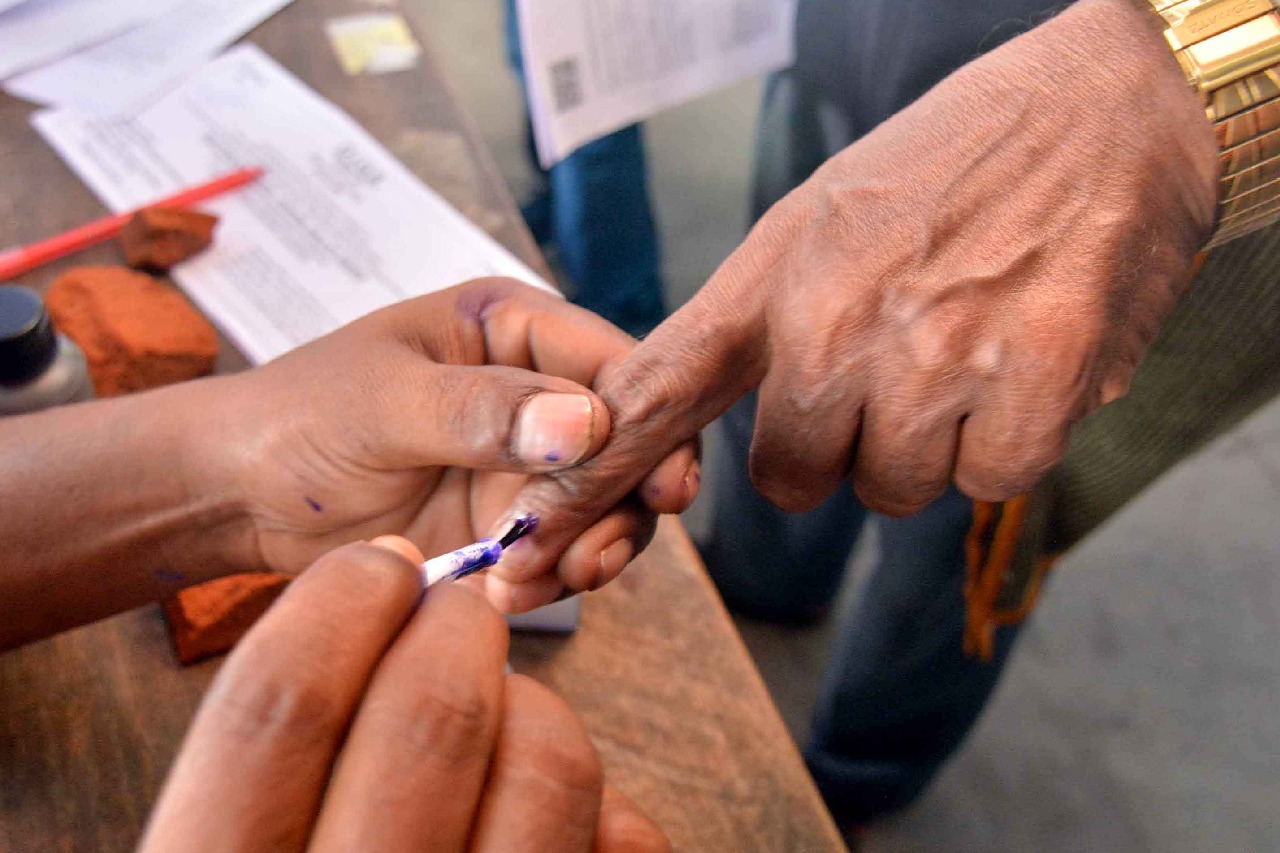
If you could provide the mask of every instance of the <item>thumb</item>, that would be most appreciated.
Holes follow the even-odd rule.
[[[600,570],[580,573],[560,560],[578,537],[627,497],[661,463],[760,381],[763,368],[759,314],[729,311],[703,292],[658,328],[602,379],[599,390],[613,416],[606,446],[590,460],[570,471],[532,479],[515,498],[503,527],[516,515],[532,515],[540,519],[537,532],[506,552],[490,574],[510,584],[528,583],[558,568],[561,580],[571,589],[581,589],[580,577],[601,577]],[[676,482],[685,482],[682,470]]]
[[[512,367],[431,365],[425,368],[417,361],[379,398],[385,401],[366,428],[374,434],[364,439],[381,465],[405,467],[447,466],[520,472],[547,472],[571,467],[593,456],[606,441],[610,424],[608,409],[596,394],[573,381]]]

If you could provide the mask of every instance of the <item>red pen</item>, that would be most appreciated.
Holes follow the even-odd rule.
[[[158,207],[184,208],[212,198],[255,181],[264,173],[262,168],[252,167],[238,170],[203,184],[186,189],[132,211],[109,216],[31,245],[17,247],[0,253],[0,282],[15,277],[44,264],[117,237],[134,214],[141,210]]]

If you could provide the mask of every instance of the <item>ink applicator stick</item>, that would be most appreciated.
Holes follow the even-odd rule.
[[[429,587],[441,581],[454,581],[497,564],[503,551],[521,538],[533,532],[537,526],[537,517],[529,515],[523,515],[516,518],[506,533],[498,539],[486,538],[444,555],[428,560],[421,565],[425,586]]]

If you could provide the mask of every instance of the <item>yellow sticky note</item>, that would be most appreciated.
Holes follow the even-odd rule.
[[[370,13],[331,19],[324,26],[344,71],[349,75],[388,73],[415,67],[421,50],[404,19],[396,13]]]

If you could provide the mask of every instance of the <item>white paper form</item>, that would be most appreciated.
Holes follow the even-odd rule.
[[[39,66],[115,36],[160,15],[175,4],[175,0],[25,0],[19,4],[6,0],[0,1],[0,79],[8,78],[21,71]]]
[[[9,79],[3,87],[11,94],[41,104],[72,108],[96,115],[123,114],[132,110],[186,74],[200,67],[222,49],[293,1],[291,0],[182,0],[154,19],[121,35],[47,65]],[[95,0],[102,5],[114,7],[118,0]]]
[[[247,43],[214,60],[132,120],[92,119],[71,111],[47,111],[32,118],[38,130],[89,186],[114,211],[127,209],[242,166],[264,165],[267,174],[253,185],[200,206],[222,217],[212,248],[173,270],[173,276],[195,302],[255,364],[263,363],[376,309],[479,276],[510,275],[546,287],[535,274],[421,182],[352,119],[287,72],[255,46]]]
[[[520,31],[532,120],[540,159],[547,168],[585,143],[658,112],[744,78],[789,66],[794,60],[795,0],[519,0]]]

